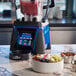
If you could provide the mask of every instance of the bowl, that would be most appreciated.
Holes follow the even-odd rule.
[[[62,73],[64,66],[64,60],[62,58],[62,60],[58,62],[50,63],[40,62],[33,59],[32,60],[32,69],[37,72],[42,73],[56,73],[54,72],[58,73]]]
[[[64,63],[72,63],[73,59],[74,59],[75,53],[71,52],[62,52],[61,55],[64,59]]]

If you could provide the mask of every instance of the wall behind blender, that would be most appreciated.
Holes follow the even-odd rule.
[[[76,27],[53,27],[49,28],[51,29],[50,34],[51,32],[51,40],[52,44],[76,44]],[[67,25],[66,23],[65,25]]]
[[[50,27],[50,34],[51,38],[50,36],[51,40],[51,43],[54,44],[76,44],[76,27],[72,28],[74,27]],[[0,45],[10,45],[11,37],[12,32],[12,28],[0,28]]]
[[[12,32],[12,28],[0,28],[0,45],[10,45],[11,37]]]

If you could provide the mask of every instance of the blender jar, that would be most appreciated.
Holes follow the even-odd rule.
[[[38,8],[36,0],[35,2],[34,2],[30,0],[20,0],[21,7],[21,11],[24,15],[26,13],[28,15],[34,15],[32,16],[38,15],[38,9],[36,8]]]

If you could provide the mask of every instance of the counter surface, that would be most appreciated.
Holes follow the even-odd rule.
[[[52,74],[45,74],[34,72],[32,69],[31,63],[31,59],[27,61],[18,61],[10,60],[9,58],[9,54],[10,50],[9,52],[10,46],[8,45],[4,45],[6,46],[1,45],[3,46],[0,46],[0,76],[76,76],[76,72],[73,72],[72,69],[72,65],[70,64],[65,64],[64,67],[63,73],[61,75],[56,73]],[[53,54],[57,54],[55,53],[60,54],[60,52],[69,50],[70,51],[74,51],[76,54],[76,45],[53,45],[50,47],[52,47],[50,52],[49,53]]]

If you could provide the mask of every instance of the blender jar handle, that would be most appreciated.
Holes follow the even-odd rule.
[[[51,8],[55,6],[55,4],[54,0],[51,0],[51,3],[49,7]]]
[[[55,6],[54,1],[55,0],[51,0],[51,4],[49,5],[50,0],[48,0],[47,3],[47,5],[42,7],[44,8],[42,9],[46,9],[46,13],[44,17],[42,18],[42,22],[46,22],[45,21],[48,17],[48,9],[54,7]]]
[[[50,3],[49,8],[51,8],[55,6],[55,4],[54,0],[51,0],[51,5]],[[44,8],[42,9],[47,9],[47,5],[42,7]]]

